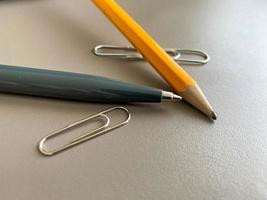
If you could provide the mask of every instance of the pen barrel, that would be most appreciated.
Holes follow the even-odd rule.
[[[148,87],[131,84],[106,78],[98,76],[84,74],[38,69],[20,67],[0,65],[0,92],[4,92],[18,94],[23,94],[37,96],[48,97],[91,102],[114,103],[144,103],[148,102],[152,103],[161,102],[161,98],[162,94],[161,90]]]

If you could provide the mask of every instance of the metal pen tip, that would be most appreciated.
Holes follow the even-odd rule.
[[[173,100],[178,100],[178,101],[182,100],[182,97],[178,95],[174,94],[173,95]]]
[[[163,91],[162,92],[162,100],[167,101],[178,101],[182,100],[182,97],[171,92]]]

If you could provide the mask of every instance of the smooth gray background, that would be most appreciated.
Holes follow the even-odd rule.
[[[129,125],[53,157],[44,157],[38,153],[36,146],[38,141],[45,135],[69,123],[109,107],[110,105],[83,103],[1,94],[0,99],[0,200],[33,199],[55,200],[86,199],[119,199],[124,200],[151,199],[155,200],[194,199],[212,200],[219,199],[267,199],[267,90],[267,0],[202,0],[198,1],[190,0],[117,0],[163,47],[195,48],[207,51],[212,58],[208,65],[200,67],[185,66],[186,70],[197,80],[217,112],[219,119],[214,124],[193,108],[184,103],[166,103],[159,105],[150,105],[128,106],[133,116]],[[0,0],[0,63],[86,73],[106,76],[130,82],[143,84],[169,90],[167,85],[148,64],[112,60],[95,57],[90,51],[97,44],[129,44],[122,36],[92,3],[87,0]]]

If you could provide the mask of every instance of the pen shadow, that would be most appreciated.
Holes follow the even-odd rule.
[[[141,103],[133,104],[135,103],[124,104],[126,103],[117,104],[103,103],[85,102],[70,100],[66,100],[54,98],[41,97],[35,96],[25,95],[6,93],[0,93],[1,101],[0,107],[7,108],[10,110],[18,110],[20,111],[26,109],[26,110],[30,109],[36,112],[44,112],[50,116],[54,116],[54,113],[61,113],[65,115],[66,111],[70,114],[65,117],[71,116],[76,114],[85,113],[94,114],[99,112],[105,109],[116,106],[124,106],[137,113],[133,114],[135,115],[152,116],[159,115],[164,117],[169,115],[169,111],[166,110],[164,103],[160,105],[156,103]],[[186,102],[174,103],[176,102],[171,102],[166,106],[170,106],[174,109],[177,109],[178,115],[182,115],[183,118],[192,119],[192,121],[197,120],[201,120],[205,122],[213,124],[214,121],[210,119],[202,113],[194,108]],[[20,112],[15,115],[22,115],[24,112]]]

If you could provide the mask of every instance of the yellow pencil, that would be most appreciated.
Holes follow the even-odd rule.
[[[184,100],[185,100],[212,119],[216,120],[217,118],[215,113],[212,108],[207,99],[194,79],[181,68],[160,46],[153,40],[149,34],[145,32],[141,26],[135,22],[133,18],[116,3],[115,0],[92,0],[95,4],[111,21],[124,35],[132,44],[160,74],[177,93],[182,96]]]

